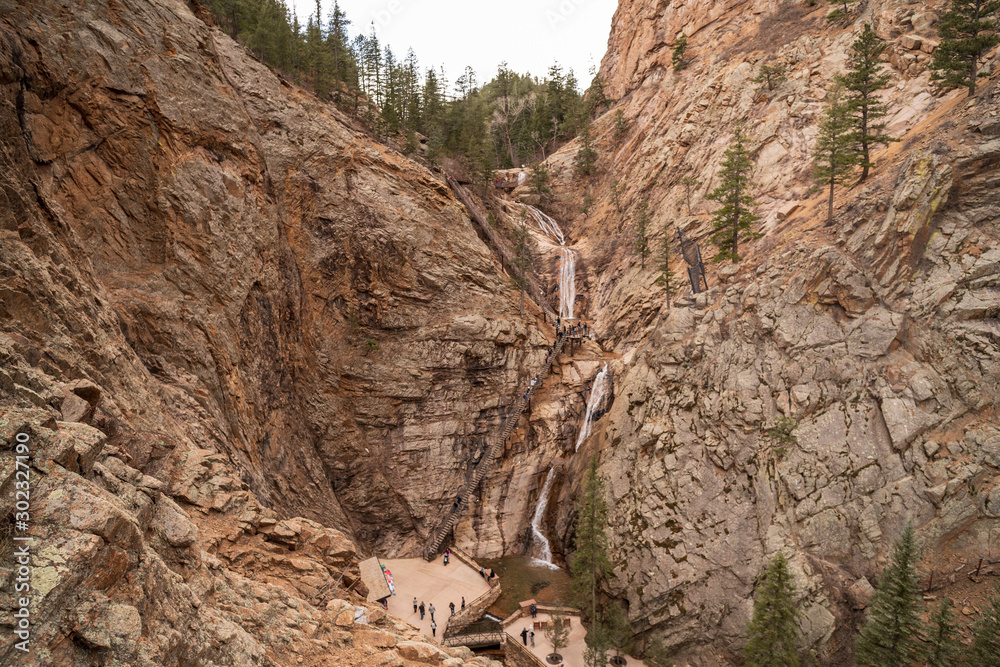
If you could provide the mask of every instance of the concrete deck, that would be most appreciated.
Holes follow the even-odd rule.
[[[565,667],[584,667],[584,656],[586,631],[578,616],[570,616],[571,622],[571,629],[568,646],[560,651]],[[548,664],[545,658],[552,652],[552,644],[545,638],[544,630],[538,628],[535,632],[535,647],[530,647],[530,638],[528,648],[543,664]],[[508,640],[523,645],[520,634],[523,628],[531,629],[532,618],[519,618],[506,628]],[[623,654],[629,667],[644,667],[644,663],[634,658]],[[536,621],[549,621],[550,615],[540,611],[537,616]],[[609,653],[609,658],[617,654],[613,649]]]
[[[439,644],[450,612],[448,602],[455,602],[456,611],[460,610],[462,595],[468,603],[489,591],[490,587],[478,572],[453,556],[447,566],[443,565],[443,557],[439,555],[432,563],[421,558],[411,559],[382,559],[381,562],[392,572],[396,595],[388,599],[390,614],[414,625],[429,638],[432,638],[429,611],[421,622],[419,612],[414,613],[412,601],[415,596],[428,607],[432,601],[436,609],[437,635],[432,639]]]

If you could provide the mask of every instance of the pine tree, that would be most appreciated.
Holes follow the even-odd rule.
[[[691,188],[698,185],[698,180],[691,176],[684,176],[679,183],[685,187],[685,198],[687,207],[688,215],[692,215],[691,202]]]
[[[968,87],[970,97],[975,94],[977,78],[987,75],[979,71],[979,64],[992,47],[1000,43],[1000,18],[1000,0],[952,0],[949,11],[944,14],[939,30],[942,41],[937,47],[931,69],[935,70],[932,79],[941,81],[945,87]]]
[[[586,646],[584,653],[584,663],[585,667],[606,667],[608,660],[608,651],[611,645],[608,630],[602,619],[595,618],[593,623],[585,638]]]
[[[837,4],[841,5],[841,8],[837,9],[826,17],[830,21],[835,21],[848,16],[850,5],[856,0],[831,0],[831,4]]]
[[[545,162],[540,162],[532,165],[532,170],[528,180],[540,195],[549,194],[553,191],[548,184],[550,179],[550,175]]]
[[[672,49],[672,64],[675,72],[685,68],[689,63],[685,56],[687,45],[687,39],[686,35],[682,33],[675,43]]]
[[[670,659],[670,654],[661,637],[655,637],[647,646],[644,651],[643,656],[645,662],[653,667],[673,667],[673,663]]]
[[[855,136],[852,131],[853,121],[851,117],[849,103],[842,102],[842,85],[838,79],[829,95],[829,103],[820,126],[814,151],[814,177],[820,185],[829,187],[828,202],[828,221],[833,221],[833,206],[835,185],[846,183],[861,156],[855,148]]]
[[[888,115],[888,105],[879,99],[877,91],[886,87],[891,79],[890,74],[882,68],[880,57],[886,48],[886,42],[875,33],[870,24],[866,24],[862,33],[852,44],[849,56],[849,70],[843,78],[844,85],[847,90],[847,102],[855,124],[855,141],[861,153],[862,181],[867,178],[871,166],[870,153],[872,146],[879,144],[887,145],[896,140],[883,133],[886,124],[878,120]]]
[[[779,552],[771,561],[755,593],[754,612],[747,629],[748,641],[744,649],[745,667],[796,667],[801,663],[795,647],[798,612],[794,599],[795,589],[785,556]]]
[[[634,252],[641,258],[641,267],[644,269],[646,257],[650,254],[650,243],[648,229],[650,221],[648,210],[648,203],[644,201],[640,203],[639,208],[635,231],[634,246]]]
[[[939,606],[930,616],[928,631],[928,644],[925,650],[925,657],[928,667],[954,667],[960,651],[956,639],[956,624],[954,618],[953,608],[950,599],[946,596],[941,602]]]
[[[580,137],[581,141],[581,146],[575,157],[575,166],[578,172],[585,175],[590,175],[594,173],[596,166],[596,162],[598,155],[593,143],[590,131],[590,123],[586,122],[583,127]]]
[[[855,652],[856,664],[860,667],[901,667],[910,665],[918,658],[923,627],[919,617],[922,605],[920,599],[916,563],[919,557],[914,527],[910,522],[895,542],[891,561],[884,570],[869,604],[867,621],[856,642]]]
[[[739,249],[739,241],[760,238],[761,234],[752,231],[752,226],[760,218],[752,210],[758,204],[749,193],[752,183],[750,179],[753,163],[746,145],[747,139],[741,128],[737,128],[731,146],[726,151],[720,174],[722,184],[706,197],[722,205],[713,218],[713,226],[716,231],[709,239],[720,250],[711,261],[716,262],[731,260],[734,264],[740,260]]]
[[[567,646],[571,629],[569,620],[566,615],[559,612],[554,612],[550,614],[550,621],[545,627],[543,631],[546,638],[552,645],[554,654],[560,654],[560,651]]]
[[[991,598],[973,625],[973,640],[966,650],[965,660],[968,667],[995,667],[998,663],[1000,652],[1000,585],[997,585]]]
[[[518,227],[514,229],[515,243],[515,252],[514,263],[516,272],[512,278],[515,285],[520,291],[520,315],[524,317],[524,297],[525,291],[529,284],[528,276],[534,262],[533,254],[530,241],[530,234],[527,230],[527,214],[522,210]]]
[[[606,532],[608,510],[604,495],[604,483],[598,472],[598,458],[596,454],[591,459],[583,484],[582,495],[578,502],[575,526],[575,542],[576,550],[571,561],[571,585],[576,605],[587,613],[596,630],[599,623],[597,612],[598,592],[598,583],[612,572],[608,554],[608,540]],[[597,634],[592,630],[590,634]]]
[[[342,87],[348,84],[351,63],[346,31],[351,22],[339,6],[339,1],[335,0],[333,7],[330,12],[327,25],[328,26],[327,41],[329,50],[332,55],[334,79],[336,86],[334,94],[334,101],[339,104],[342,93]]]
[[[662,287],[666,298],[668,310],[670,309],[670,300],[674,276],[673,272],[670,265],[671,258],[670,245],[670,233],[668,227],[664,225],[662,235],[660,250],[657,260],[659,275],[655,283]]]
[[[785,67],[781,65],[771,65],[763,64],[758,74],[752,81],[757,83],[766,85],[769,91],[773,90],[774,86],[781,82],[786,81],[787,77],[784,75],[785,71]]]
[[[616,653],[619,658],[623,652],[628,653],[631,649],[633,642],[632,630],[625,612],[619,604],[613,603],[607,606],[604,611],[604,626],[606,630],[609,646],[615,649]]]
[[[605,92],[605,85],[601,76],[594,65],[591,65],[589,72],[592,78],[592,82],[586,93],[588,109],[588,115],[594,113],[599,109],[609,104],[610,101]]]
[[[625,117],[622,109],[617,109],[615,117],[615,130],[616,138],[621,139],[630,130],[630,124]]]

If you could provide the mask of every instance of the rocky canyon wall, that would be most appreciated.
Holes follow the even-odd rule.
[[[462,481],[464,464],[544,354],[545,335],[522,324],[498,266],[469,223],[465,212],[438,176],[350,128],[350,121],[270,72],[180,1],[5,4],[1,27],[4,212],[4,400],[52,408],[67,418],[105,426],[133,466],[179,475],[188,450],[203,449],[220,453],[238,470],[243,486],[281,514],[306,516],[352,533],[365,546],[412,553]],[[91,388],[79,415],[74,382]]]
[[[540,330],[541,312],[530,302],[523,320],[506,277],[441,177],[356,130],[351,120],[265,68],[215,27],[199,4],[176,0],[0,2],[0,400],[4,538],[13,503],[15,433],[30,433],[35,451],[34,536],[46,546],[35,555],[34,655],[44,664],[79,664],[94,657],[123,664],[341,665],[396,664],[415,659],[485,667],[490,661],[460,649],[443,652],[421,643],[415,631],[368,607],[369,626],[353,625],[354,606],[365,607],[357,572],[358,553],[415,554],[464,479],[467,463],[501,421],[507,405],[541,364],[552,333]],[[5,631],[0,662],[19,656]],[[10,629],[14,608],[3,608],[0,623]],[[4,589],[16,573],[4,562]]]
[[[1000,433],[996,426],[1000,381],[1000,255],[997,250],[1000,203],[1000,89],[996,77],[985,79],[975,99],[931,85],[926,67],[936,44],[936,22],[943,3],[865,2],[846,20],[827,22],[831,6],[781,2],[648,2],[621,2],[601,70],[614,105],[593,123],[600,159],[594,180],[576,175],[572,162],[579,144],[570,144],[549,160],[556,191],[550,209],[564,213],[571,235],[585,239],[581,263],[589,268],[588,290],[604,347],[625,353],[613,366],[615,403],[571,465],[556,525],[564,545],[571,545],[572,506],[587,455],[598,453],[609,491],[615,574],[607,593],[626,600],[633,627],[647,638],[662,636],[681,664],[717,665],[736,661],[751,612],[755,578],[778,549],[790,556],[801,600],[803,644],[827,664],[851,664],[852,637],[863,602],[848,591],[863,577],[875,582],[892,541],[908,520],[917,524],[925,556],[921,571],[953,572],[982,552],[998,557]],[[889,43],[888,131],[902,141],[876,153],[872,178],[838,191],[835,221],[826,225],[825,199],[811,191],[811,153],[827,91],[858,31],[868,21]],[[669,310],[649,263],[644,271],[629,250],[639,201],[649,201],[655,245],[679,227],[709,254],[712,204],[703,197],[716,186],[719,163],[739,121],[751,137],[763,238],[750,244],[738,265],[709,265],[709,292],[691,298],[681,260],[673,264],[680,291]],[[785,65],[788,79],[770,91],[749,81],[765,62]],[[946,583],[980,605],[991,584],[971,584],[962,574]],[[690,66],[673,72],[670,47],[679,33],[688,35]],[[772,430],[782,418],[794,424],[794,444],[783,444]],[[597,202],[591,215],[579,214],[575,205],[588,192]],[[630,126],[625,133],[615,130],[618,109]],[[694,176],[689,210],[683,176]]]

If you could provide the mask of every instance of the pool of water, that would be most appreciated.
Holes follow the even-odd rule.
[[[493,568],[501,580],[502,595],[489,611],[494,615],[504,618],[518,609],[521,601],[534,599],[540,604],[571,604],[571,598],[569,574],[564,570],[551,568],[526,557],[507,557],[499,559],[478,561],[487,569]]]

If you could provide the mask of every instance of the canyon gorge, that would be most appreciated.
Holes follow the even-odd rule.
[[[614,573],[602,586],[603,598],[624,602],[639,651],[657,637],[680,666],[739,665],[759,572],[779,550],[788,556],[799,597],[801,644],[821,665],[849,665],[865,601],[903,525],[914,522],[935,595],[949,594],[967,619],[987,598],[1000,570],[1000,59],[994,48],[975,96],[938,86],[928,70],[945,1],[864,0],[843,20],[829,21],[830,5],[774,0],[620,0],[599,72],[611,101],[591,122],[597,174],[582,177],[575,165],[579,138],[546,157],[550,194],[523,177],[507,196],[470,190],[466,207],[441,170],[372,137],[357,119],[275,73],[223,32],[198,0],[0,0],[0,511],[14,512],[17,433],[31,436],[34,555],[32,655],[25,660],[15,647],[13,600],[2,599],[0,663],[48,665],[313,665],[489,667],[494,658],[430,644],[412,627],[366,602],[358,563],[368,556],[419,557],[532,378],[548,365],[557,317],[587,324],[588,336],[565,345],[454,525],[449,543],[480,559],[526,554],[563,566],[572,559],[576,500],[592,456],[607,486]],[[827,222],[825,193],[813,191],[812,152],[827,95],[859,29],[867,23],[887,41],[887,131],[899,140],[875,152],[871,177],[837,189],[834,220]],[[693,295],[677,252],[674,295],[665,299],[652,263],[642,266],[631,251],[632,222],[641,202],[648,202],[654,241],[666,232],[707,244],[720,161],[740,123],[751,139],[761,232],[739,263],[709,264],[707,290]],[[486,217],[503,232],[527,220],[537,278],[522,307]],[[765,63],[781,63],[788,78],[770,89],[751,82]],[[675,72],[670,47],[684,34],[691,64]],[[779,423],[794,424],[792,445],[774,435]],[[3,561],[0,577],[12,589],[17,570]],[[982,554],[988,561],[977,579],[967,577]]]

